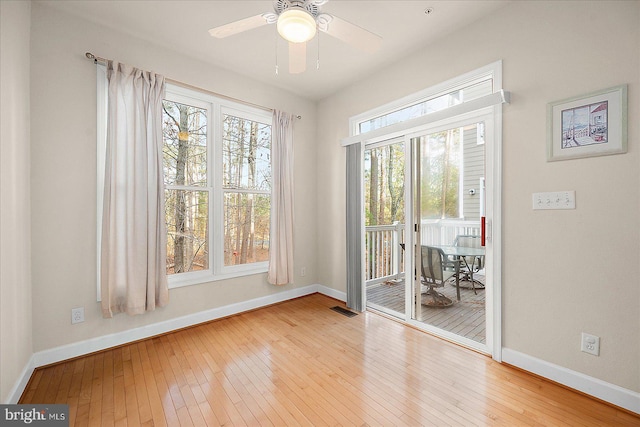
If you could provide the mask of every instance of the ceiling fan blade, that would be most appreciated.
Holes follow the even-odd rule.
[[[262,15],[258,15],[232,22],[227,24],[210,29],[209,34],[214,37],[219,38],[224,38],[233,35],[265,25],[269,23],[267,18]]]
[[[299,43],[295,43],[289,42],[289,74],[296,74],[304,72],[306,69],[306,42]]]
[[[376,51],[380,46],[382,39],[380,36],[342,19],[329,14],[321,14],[319,18],[319,29],[324,32],[357,48],[370,53]]]

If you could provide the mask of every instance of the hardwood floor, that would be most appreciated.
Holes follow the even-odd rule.
[[[547,381],[375,314],[366,312],[350,318],[329,309],[342,303],[318,294],[305,297],[35,370],[20,403],[66,403],[70,405],[70,426],[130,425],[161,426],[222,425],[300,425],[304,426],[349,425],[469,426],[474,425],[537,426],[639,426],[640,418]]]

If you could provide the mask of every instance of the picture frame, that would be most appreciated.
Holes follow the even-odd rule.
[[[547,161],[554,161],[627,153],[627,85],[624,84],[584,95],[553,102],[547,105]]]

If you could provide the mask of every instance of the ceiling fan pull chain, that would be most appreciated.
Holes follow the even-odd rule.
[[[278,34],[276,30],[275,37],[275,74],[277,77],[279,73],[278,64]]]
[[[320,66],[320,35],[318,32],[317,37],[317,57],[316,70],[319,70]]]

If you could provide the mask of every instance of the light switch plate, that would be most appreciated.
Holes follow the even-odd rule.
[[[557,192],[551,192],[533,193],[533,210],[547,210],[570,209],[575,209],[575,191],[559,191]]]

